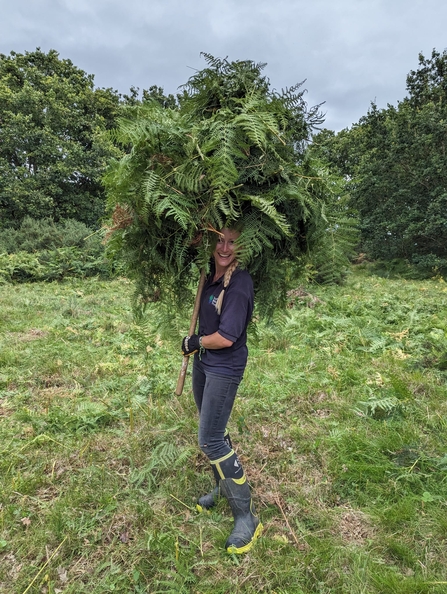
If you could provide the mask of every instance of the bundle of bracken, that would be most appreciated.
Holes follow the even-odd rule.
[[[306,149],[313,130],[324,120],[319,106],[309,108],[303,98],[302,83],[280,92],[271,90],[269,80],[261,73],[265,65],[247,61],[231,62],[204,54],[208,66],[193,75],[177,97],[177,105],[168,108],[153,99],[126,109],[114,137],[124,147],[125,155],[111,165],[106,180],[111,221],[108,231],[108,253],[125,263],[127,274],[136,281],[135,303],[140,306],[157,299],[185,302],[199,270],[207,267],[218,230],[226,226],[242,230],[238,243],[240,265],[248,267],[254,280],[258,311],[262,314],[288,302],[286,294],[305,268],[313,267],[316,273],[331,278],[339,278],[352,246],[352,219],[346,213],[336,180],[318,164],[306,157]]]

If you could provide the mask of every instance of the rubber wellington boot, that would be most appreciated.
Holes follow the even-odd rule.
[[[214,488],[211,492],[200,497],[197,502],[196,507],[197,511],[202,512],[207,511],[216,505],[220,495],[220,476],[215,466],[211,465],[214,476],[216,482],[216,486]]]
[[[233,530],[226,542],[225,547],[227,552],[233,554],[242,554],[248,552],[252,547],[257,538],[261,535],[263,527],[259,519],[256,515],[252,500],[249,486],[244,475],[243,479],[227,479],[221,480],[220,485],[222,493],[227,499],[231,508],[235,522]]]
[[[216,485],[214,489],[209,493],[202,496],[198,499],[196,506],[197,511],[202,512],[207,511],[216,505],[220,495],[220,476],[214,465],[212,466],[213,473],[216,481]],[[232,444],[228,429],[225,429],[224,439],[228,446],[232,449]]]
[[[219,498],[220,493],[220,489],[218,485],[211,491],[211,492],[200,497],[197,502],[196,507],[199,512],[207,511],[213,507],[214,507],[217,502]]]

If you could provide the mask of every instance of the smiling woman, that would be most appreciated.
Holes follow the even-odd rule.
[[[235,527],[226,544],[228,552],[245,553],[261,533],[262,525],[255,514],[246,477],[226,431],[237,390],[247,363],[247,326],[251,318],[256,290],[257,315],[270,314],[287,301],[287,291],[308,268],[309,259],[319,253],[324,261],[338,269],[340,260],[334,249],[338,244],[328,232],[328,226],[338,231],[344,227],[333,222],[330,205],[339,203],[338,190],[332,179],[306,159],[304,152],[312,128],[322,122],[318,106],[308,110],[299,84],[279,94],[269,88],[269,82],[262,74],[264,65],[246,61],[229,62],[206,54],[207,68],[195,74],[184,87],[185,93],[177,108],[164,108],[154,100],[128,108],[115,137],[127,153],[120,161],[113,162],[106,177],[111,224],[108,229],[108,254],[122,262],[126,274],[136,280],[135,306],[143,314],[149,301],[161,301],[177,309],[187,305],[193,279],[198,270],[208,273],[202,295],[198,296],[188,336],[183,339],[182,348],[185,358],[194,354],[193,383],[194,398],[200,415],[199,444],[211,463],[217,485],[213,492],[199,499],[201,509],[212,506],[220,492],[228,498],[235,518]],[[197,308],[200,316],[198,333],[194,334]],[[347,260],[341,252],[343,266]]]
[[[210,461],[217,485],[212,492],[199,498],[197,507],[200,511],[213,507],[221,492],[227,498],[235,520],[235,526],[225,545],[227,552],[240,554],[249,551],[262,531],[262,525],[255,513],[250,491],[245,474],[231,441],[227,428],[238,387],[242,379],[248,357],[247,340],[247,326],[253,313],[253,283],[248,271],[238,268],[237,253],[237,242],[240,232],[234,229],[223,228],[219,233],[213,256],[213,262],[201,296],[198,334],[183,338],[182,347],[183,354],[187,356],[194,354],[193,383],[194,398],[199,412],[199,446]]]
[[[236,258],[236,239],[240,236],[240,232],[235,230],[224,228],[219,235],[215,249],[213,253],[216,267],[215,277],[216,281],[228,267]]]

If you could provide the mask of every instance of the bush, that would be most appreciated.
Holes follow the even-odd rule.
[[[22,251],[11,254],[0,254],[0,282],[25,282],[61,280],[67,277],[79,277],[84,278],[92,276],[99,276],[105,279],[113,275],[110,265],[102,254],[98,256],[88,251],[72,246],[37,252],[32,254]]]
[[[366,270],[371,274],[385,278],[402,278],[410,280],[422,280],[437,277],[447,278],[447,260],[431,255],[427,256],[414,256],[411,261],[403,258],[395,258],[388,260],[384,260],[364,261],[357,265],[358,267]]]
[[[0,282],[25,282],[47,280],[60,280],[67,276],[85,277],[98,275],[102,277],[111,277],[111,268],[104,255],[104,248],[101,235],[95,232],[79,221],[68,219],[56,223],[51,218],[36,220],[26,216],[19,229],[8,228],[0,231]]]
[[[25,217],[19,229],[15,229],[11,228],[0,230],[0,252],[13,253],[21,251],[32,253],[37,251],[48,250],[64,247],[70,247],[75,246],[81,248],[88,246],[89,250],[99,248],[102,252],[101,238],[91,229],[81,222],[71,219],[66,219],[56,223],[51,218],[39,219],[34,219],[30,217]]]
[[[25,282],[31,280],[42,280],[43,268],[39,261],[37,255],[31,254],[24,252],[20,252],[13,254],[0,253],[0,283],[16,281],[17,282]]]
[[[424,255],[413,255],[412,262],[417,269],[424,277],[443,276],[445,279],[447,276],[447,259],[439,257],[433,254],[428,254]]]

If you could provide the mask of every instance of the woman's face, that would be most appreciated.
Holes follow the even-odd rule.
[[[225,269],[235,260],[237,253],[236,239],[240,236],[240,232],[233,229],[223,228],[218,238],[216,247],[213,253],[216,265],[216,269]]]

